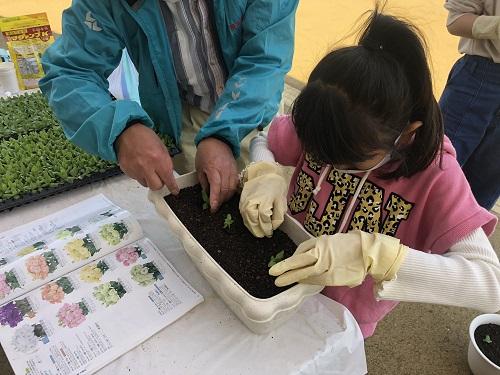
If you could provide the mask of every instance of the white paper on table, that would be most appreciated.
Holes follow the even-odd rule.
[[[47,286],[35,290],[13,302],[13,305],[24,299],[33,310],[13,327],[9,327],[6,322],[0,327],[0,341],[16,374],[42,375],[74,375],[94,372],[119,356],[133,348],[189,311],[203,300],[202,296],[190,286],[161,254],[149,239],[143,239],[128,246],[140,249],[139,256],[132,264],[124,265],[115,252],[95,262],[104,262],[108,268],[102,275],[100,281],[93,284],[81,278],[82,269],[78,269],[65,276],[70,280],[73,290],[64,295],[63,301],[52,303],[41,293]],[[107,306],[94,294],[99,285],[111,282],[120,283],[123,293],[120,298]],[[159,271],[154,282],[142,285],[132,277],[131,271],[134,266],[153,264]],[[61,320],[60,312],[66,302],[71,306],[84,304],[84,314],[79,312],[75,318],[67,316]]]
[[[142,228],[135,218],[128,212],[115,205],[101,194],[38,220],[33,221],[0,234],[0,282],[2,286],[0,293],[0,304],[6,303],[40,286],[113,251],[125,245],[138,240],[143,236]],[[81,259],[72,257],[67,248],[73,243],[80,240],[84,240],[92,244],[94,250],[88,258]],[[117,224],[121,225],[124,230],[121,237],[111,242],[101,232],[103,227]],[[47,256],[54,260],[49,272],[30,272],[29,265],[40,259],[45,260]]]
[[[52,214],[31,222],[16,227],[10,230],[0,233],[0,258],[7,257],[11,255],[14,250],[30,245],[35,242],[43,240],[50,241],[53,237],[51,235],[62,229],[76,225],[80,226],[82,230],[88,232],[95,228],[96,224],[113,215],[119,215],[126,211],[115,205],[103,195],[100,194],[60,210]]]

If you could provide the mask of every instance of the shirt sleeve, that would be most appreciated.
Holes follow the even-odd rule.
[[[410,249],[398,272],[395,280],[384,282],[377,286],[375,293],[378,299],[428,303],[450,305],[477,309],[486,312],[494,313],[500,310],[500,266],[498,258],[483,229],[477,229],[451,247],[449,251],[443,255],[431,254],[416,250]]]
[[[290,116],[286,115],[284,116],[277,116],[273,121],[270,127],[268,135],[268,148],[273,154],[277,162],[285,166],[291,166],[295,167],[297,164],[303,151],[301,143],[297,135],[292,121]]]
[[[484,0],[446,0],[444,6],[448,10],[447,27],[454,22],[460,17],[465,14],[474,14],[479,15],[483,14],[484,8]]]

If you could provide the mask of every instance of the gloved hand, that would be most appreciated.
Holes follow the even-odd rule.
[[[243,189],[240,198],[239,209],[245,225],[255,237],[271,237],[274,230],[278,228],[284,220],[284,215],[287,209],[286,196],[288,187],[284,172],[278,164],[266,162],[258,162],[249,165],[242,175]]]
[[[472,36],[477,39],[495,39],[500,40],[500,16],[489,16],[484,15],[477,17],[473,24],[472,31]]]
[[[270,268],[269,274],[273,276],[279,276],[275,281],[276,286],[285,286],[297,282],[319,285],[332,286],[346,286],[353,287],[361,284],[368,273],[378,282],[394,279],[406,255],[408,248],[400,243],[398,239],[382,234],[365,232],[357,230],[333,235],[323,235],[319,237],[310,239],[300,244],[293,255]]]

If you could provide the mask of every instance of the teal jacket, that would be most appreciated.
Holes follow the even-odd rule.
[[[42,60],[46,75],[40,82],[40,87],[61,123],[68,138],[82,148],[107,160],[116,161],[114,142],[130,122],[139,122],[173,138],[178,146],[180,141],[182,108],[166,28],[158,0],[73,0],[72,6],[63,13],[63,34],[45,53]],[[210,117],[195,139],[196,144],[210,136],[221,138],[231,145],[234,155],[238,157],[240,140],[259,125],[267,125],[277,111],[284,84],[284,76],[290,69],[293,52],[294,18],[298,0],[209,0],[228,76],[225,88]],[[107,78],[118,65],[125,47],[139,73],[139,92],[141,104],[131,100],[112,100],[109,93]]]

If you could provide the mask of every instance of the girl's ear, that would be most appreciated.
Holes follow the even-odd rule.
[[[414,121],[406,126],[406,127],[401,134],[401,136],[397,144],[398,147],[403,146],[403,147],[407,145],[412,141],[415,131],[423,125],[423,121]]]

